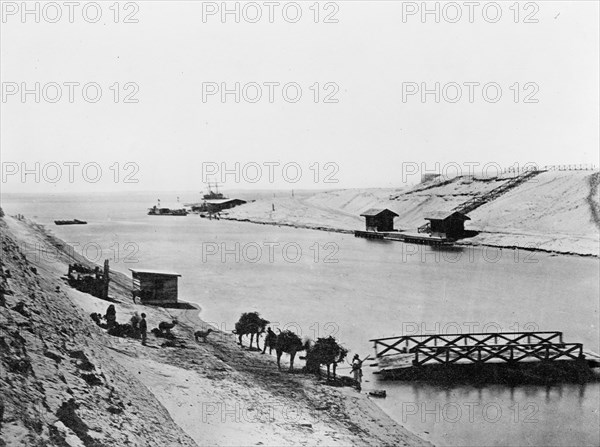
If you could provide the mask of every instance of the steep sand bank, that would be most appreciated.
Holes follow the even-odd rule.
[[[0,221],[2,233],[2,300],[0,304],[0,342],[2,346],[0,380],[2,401],[1,438],[6,445],[83,445],[87,446],[130,445],[430,445],[394,422],[367,397],[351,388],[330,387],[311,376],[278,370],[273,357],[240,349],[231,334],[217,332],[210,334],[206,343],[193,341],[193,331],[207,327],[195,310],[152,308],[133,303],[130,298],[128,278],[112,271],[110,294],[115,300],[118,321],[125,323],[135,311],[147,313],[150,329],[162,321],[178,318],[180,323],[174,330],[180,347],[161,347],[163,340],[150,336],[146,348],[137,340],[109,336],[88,317],[91,312],[104,313],[109,303],[73,289],[61,279],[75,256],[79,262],[88,262],[69,251],[62,241],[49,236],[36,224],[7,217]],[[28,251],[26,258],[18,247],[22,245],[56,248],[51,259]],[[22,300],[24,308],[14,307]]]
[[[173,445],[196,445],[172,419],[167,411],[148,389],[119,363],[115,362],[106,346],[111,341],[100,328],[90,323],[90,318],[72,299],[72,293],[59,278],[55,270],[62,270],[58,263],[30,262],[19,249],[22,239],[11,234],[4,222],[0,220],[0,228],[2,232],[2,254],[0,302],[0,389],[1,426],[0,445],[17,446],[69,446],[142,445],[156,446]]]
[[[558,253],[591,256],[600,256],[599,247],[600,214],[599,195],[600,173],[591,171],[553,171],[543,173],[509,191],[495,200],[485,204],[471,212],[466,228],[480,232],[476,237],[463,240],[465,244],[505,247],[514,247]],[[423,215],[436,211],[448,211],[474,197],[485,193],[507,181],[508,177],[481,179],[458,177],[448,181],[422,184],[408,190],[390,189],[358,189],[338,190],[292,196],[278,195],[269,199],[263,199],[229,210],[225,218],[256,223],[290,226],[331,231],[348,232],[364,228],[364,222],[360,214],[370,208],[388,208],[399,214],[395,221],[396,229],[414,231],[426,222]]]

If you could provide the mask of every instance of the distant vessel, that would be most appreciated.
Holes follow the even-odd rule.
[[[234,199],[226,197],[218,191],[218,183],[214,183],[214,190],[212,184],[208,181],[208,193],[202,196],[203,201],[199,203],[191,203],[185,205],[191,208],[192,212],[197,213],[202,217],[212,217],[213,215],[217,215],[222,211],[245,204],[246,201],[239,199]]]
[[[71,220],[56,220],[53,222],[57,225],[81,225],[88,224],[86,223],[88,222],[76,219],[75,219]]]
[[[150,207],[147,214],[150,215],[155,215],[164,216],[168,215],[173,216],[185,216],[189,213],[184,209],[179,209],[161,208],[157,207],[159,206],[155,206],[151,208]]]
[[[224,197],[224,195],[218,191],[218,183],[215,183],[215,190],[213,191],[211,187],[211,183],[209,181],[208,183],[208,194],[204,194],[203,197],[204,200],[218,200],[229,199],[226,197]]]
[[[148,209],[148,215],[161,216],[185,216],[189,213],[182,205],[180,208],[172,208],[161,206],[160,199],[158,199],[158,204]],[[177,205],[179,206],[179,202]]]

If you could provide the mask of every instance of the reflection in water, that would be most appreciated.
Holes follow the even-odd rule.
[[[600,390],[599,383],[536,385],[483,385],[479,386],[457,385],[438,386],[427,383],[405,382],[388,383],[388,398],[384,401],[378,401],[386,410],[397,415],[397,420],[411,430],[440,445],[598,445],[599,440],[597,427]]]

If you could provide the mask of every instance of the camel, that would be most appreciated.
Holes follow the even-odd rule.
[[[174,326],[178,324],[178,320],[172,319],[172,323],[164,322],[160,322],[158,327],[161,333],[163,333],[167,335],[171,335],[171,330]]]
[[[202,338],[204,343],[205,342],[208,340],[206,340],[207,336],[214,330],[211,328],[210,328],[205,331],[196,331],[194,334],[196,342],[198,342],[200,337],[201,338]]]
[[[326,338],[318,338],[317,342],[313,346],[308,348],[306,358],[306,371],[321,375],[321,365],[326,365],[327,369],[327,380],[330,381],[330,367],[333,366],[333,378],[335,381],[336,375],[337,364],[343,361],[348,354],[348,350],[339,345],[336,341],[334,337],[330,336]]]
[[[231,331],[238,336],[238,342],[243,348],[242,336],[246,335],[250,335],[250,344],[249,348],[252,349],[252,347],[255,333],[256,335],[257,350],[258,349],[260,334],[265,332],[265,328],[270,322],[260,317],[258,312],[250,312],[248,313],[243,313],[238,321],[235,325],[235,330]]]
[[[290,366],[289,370],[293,372],[293,364],[296,353],[307,349],[309,343],[303,344],[299,336],[290,330],[282,331],[280,329],[275,342],[275,347],[277,358],[277,364],[280,371],[281,369],[280,360],[283,353],[288,353],[290,356]]]

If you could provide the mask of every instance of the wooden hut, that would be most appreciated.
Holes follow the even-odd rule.
[[[130,269],[132,271],[133,285],[133,296],[134,302],[136,297],[140,298],[142,304],[160,305],[177,303],[178,299],[178,278],[182,275],[172,272],[165,272],[152,270]]]
[[[459,238],[464,236],[464,222],[471,219],[466,215],[459,212],[432,212],[425,216],[425,219],[430,221],[430,230],[431,234],[434,234],[449,238]]]
[[[361,214],[362,217],[365,217],[366,223],[366,231],[382,232],[389,231],[394,231],[394,218],[399,215],[388,209],[370,209]]]

